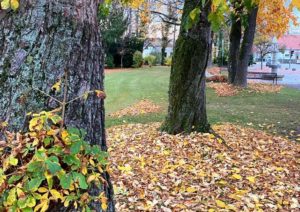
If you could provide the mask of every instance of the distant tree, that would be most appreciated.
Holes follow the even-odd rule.
[[[265,36],[259,35],[258,34],[255,38],[254,43],[255,46],[260,55],[261,63],[261,69],[263,69],[263,60],[266,55],[271,53],[275,50],[273,50],[273,46],[274,46],[271,40]]]

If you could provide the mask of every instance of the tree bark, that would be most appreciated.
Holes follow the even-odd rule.
[[[186,32],[185,25],[185,21],[188,17],[191,11],[199,5],[199,0],[188,0],[184,2],[183,19],[179,37],[176,43],[175,51],[171,72],[169,92],[169,105],[167,117],[162,127],[162,129],[172,134],[195,131],[207,132],[210,127],[208,123],[206,111],[205,71],[207,67],[207,63],[209,58],[209,53],[211,42],[211,31],[210,24],[208,20],[208,15],[210,11],[211,1],[209,0],[205,3],[205,8],[201,8],[201,11],[199,21],[190,29]]]
[[[246,26],[243,38],[242,44],[238,61],[238,67],[235,79],[234,80],[234,85],[242,87],[247,87],[247,77],[248,65],[250,58],[254,41],[255,34],[256,28],[256,22],[258,10],[258,7],[254,7],[250,12],[248,18],[247,26]]]
[[[97,17],[98,7],[101,0],[40,0],[36,1],[24,0],[17,12],[1,11],[0,22],[0,121],[7,121],[13,130],[18,130],[24,128],[26,113],[53,109],[59,106],[49,98],[33,88],[37,88],[50,95],[52,85],[63,76],[65,69],[69,74],[68,100],[73,99],[83,94],[87,91],[104,89],[103,84],[103,52]],[[104,125],[104,106],[103,101],[92,94],[86,101],[80,100],[74,102],[67,107],[65,125],[87,130],[86,140],[92,144],[97,145],[103,150],[107,150]],[[103,176],[107,182],[101,189],[94,189],[90,191],[94,196],[104,191],[108,199],[108,211],[114,211],[113,192],[108,173]],[[100,203],[94,203],[90,206],[97,211],[101,211]],[[69,210],[58,204],[53,211],[64,211]],[[62,92],[51,94],[62,100]]]
[[[210,49],[209,52],[209,57],[207,67],[212,67],[213,63],[213,42],[211,42],[209,49]],[[211,41],[213,41],[214,35],[213,31],[212,33],[211,31]]]
[[[161,51],[161,64],[162,66],[165,65],[166,51],[166,50],[165,46],[162,46]]]
[[[232,84],[234,82],[237,71],[238,61],[238,59],[240,51],[241,40],[242,34],[242,24],[240,18],[239,18],[236,16],[232,18],[232,24],[230,34],[230,45],[229,49],[228,68],[228,83]]]

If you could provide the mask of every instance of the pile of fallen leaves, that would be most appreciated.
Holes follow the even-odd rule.
[[[268,84],[264,83],[250,83],[249,86],[250,90],[251,90],[258,93],[278,93],[282,90],[283,86],[279,85]]]
[[[208,87],[214,89],[217,95],[221,97],[232,96],[234,96],[238,94],[241,89],[232,85],[231,85],[227,83],[217,83],[211,82],[207,84]]]
[[[237,95],[240,91],[244,90],[240,88],[226,83],[219,83],[211,82],[207,84],[208,87],[214,89],[217,95],[221,97],[232,96],[234,96]],[[248,89],[246,91],[250,93],[278,93],[282,90],[283,86],[270,84],[260,83],[249,83]]]
[[[116,207],[118,211],[197,211],[218,211],[222,210],[245,211],[299,211],[300,185],[300,162],[299,158],[300,148],[299,144],[294,143],[279,137],[274,137],[263,132],[227,124],[214,127],[215,131],[225,139],[227,144],[234,150],[229,150],[221,140],[210,134],[170,135],[157,131],[159,123],[145,125],[140,124],[119,126],[108,129],[108,138],[112,172],[112,177],[115,189]]]
[[[117,118],[120,118],[124,116],[136,116],[149,113],[155,113],[159,112],[161,108],[160,107],[149,100],[143,100],[131,106],[116,112],[109,115],[109,116]]]
[[[219,75],[221,72],[221,68],[219,67],[211,67],[207,69],[207,72],[212,75]]]

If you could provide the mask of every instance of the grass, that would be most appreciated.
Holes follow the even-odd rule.
[[[264,128],[274,132],[285,133],[295,129],[300,126],[300,91],[295,89],[285,88],[278,94],[265,94],[242,92],[236,96],[230,97],[218,97],[211,88],[207,88],[207,107],[208,117],[211,124],[222,123],[226,122],[237,123],[241,125],[251,126],[255,128]],[[155,67],[138,69],[129,72],[122,72],[107,74],[105,81],[106,92],[108,96],[106,100],[106,115],[129,106],[143,99],[148,99],[164,108],[161,113],[149,114],[133,117],[129,116],[120,118],[112,118],[107,115],[106,126],[108,127],[125,123],[143,123],[163,121],[166,114],[168,102],[168,89],[170,70],[166,67]]]

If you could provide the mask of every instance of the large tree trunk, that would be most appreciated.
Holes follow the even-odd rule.
[[[239,18],[236,16],[232,18],[232,24],[230,34],[230,46],[229,50],[228,67],[228,82],[232,84],[233,83],[237,72],[238,60],[239,55],[240,51],[241,40],[242,34],[242,24],[240,18]]]
[[[242,45],[240,50],[240,54],[238,60],[238,66],[236,76],[234,80],[234,85],[235,85],[243,87],[247,87],[247,75],[248,67],[254,41],[255,34],[256,28],[256,22],[258,10],[258,7],[254,7],[250,12],[248,18],[248,25],[246,26],[243,38]]]
[[[185,29],[185,22],[191,11],[199,5],[199,0],[186,0],[184,5],[183,14],[183,19],[180,34],[176,44],[171,73],[169,92],[169,105],[168,114],[162,129],[172,134],[175,134],[183,132],[200,131],[204,132],[209,130],[209,126],[207,118],[206,109],[205,75],[211,42],[211,31],[210,24],[208,20],[208,15],[210,11],[211,1],[209,0],[204,8],[201,8],[201,12],[199,20],[192,28],[187,31]]]
[[[0,121],[7,121],[13,130],[23,128],[26,113],[52,109],[59,106],[33,87],[50,94],[52,85],[58,80],[63,77],[64,71],[67,70],[69,77],[68,99],[72,99],[90,90],[103,89],[103,52],[97,18],[98,7],[101,0],[40,0],[36,1],[22,0],[20,9],[16,12],[7,12],[1,11],[0,22]],[[90,143],[98,145],[103,150],[107,150],[104,125],[104,110],[103,101],[92,94],[86,101],[78,100],[69,105],[66,112],[66,125],[85,129],[88,133],[86,138]],[[104,191],[108,197],[109,211],[114,211],[113,192],[108,174],[106,172],[104,176],[108,183],[102,187],[101,191],[94,189],[90,193],[97,194]],[[97,202],[92,205],[94,210],[101,211],[101,207]],[[58,205],[54,211],[65,210]],[[63,94],[59,93],[55,97],[61,99]]]

